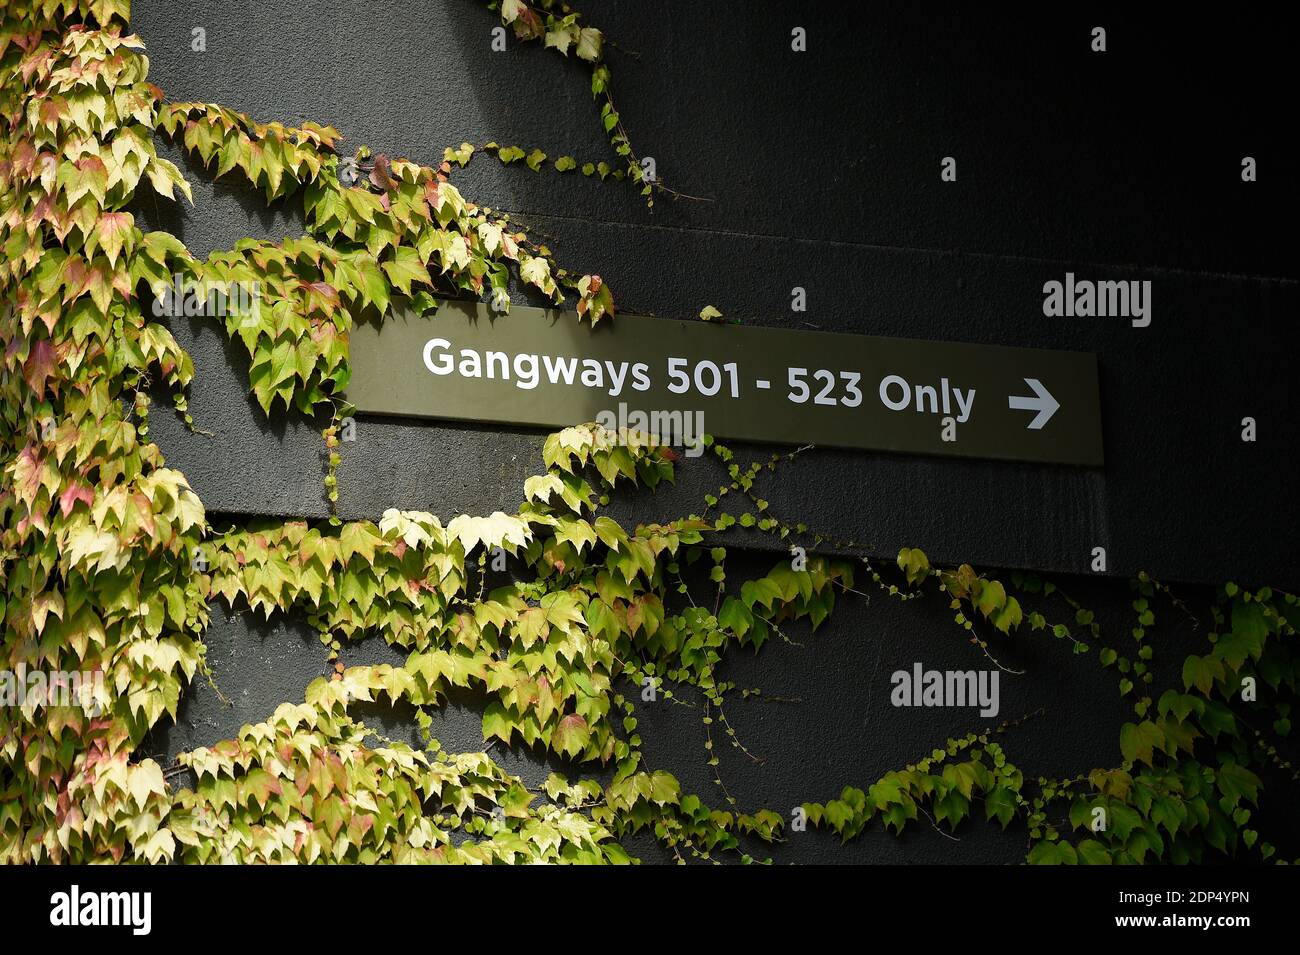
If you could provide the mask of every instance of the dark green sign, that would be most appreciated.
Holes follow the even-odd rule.
[[[591,421],[649,431],[670,443],[691,446],[702,432],[726,439],[1096,466],[1103,463],[1096,360],[1092,354],[620,316],[593,329],[572,314],[518,306],[502,317],[481,304],[445,303],[434,315],[393,315],[382,324],[356,327],[351,340],[353,375],[346,395],[362,412],[556,428]]]

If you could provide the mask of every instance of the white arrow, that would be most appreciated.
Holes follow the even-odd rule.
[[[1010,409],[1037,411],[1037,415],[1027,424],[1028,430],[1040,430],[1060,407],[1059,403],[1041,383],[1038,379],[1032,378],[1023,379],[1035,393],[1036,397],[1014,396],[1009,397],[1008,401]]]

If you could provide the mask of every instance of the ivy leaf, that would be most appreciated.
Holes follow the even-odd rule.
[[[485,741],[500,739],[508,745],[514,728],[513,723],[504,706],[498,701],[493,701],[486,706],[482,719],[482,731]]]
[[[552,745],[555,750],[572,758],[578,757],[587,746],[590,740],[591,732],[586,720],[582,716],[574,714],[563,717],[552,733]]]
[[[900,551],[897,558],[897,563],[900,569],[904,571],[907,581],[910,585],[915,586],[927,578],[932,570],[926,554],[918,548],[903,547]]]
[[[1235,805],[1243,798],[1251,803],[1256,803],[1259,789],[1262,784],[1258,776],[1236,762],[1229,762],[1220,767],[1217,774],[1217,781],[1220,790],[1231,805]]]
[[[528,524],[519,518],[497,511],[487,518],[462,515],[455,517],[447,526],[447,533],[460,540],[466,555],[481,542],[490,547],[501,546],[508,550],[527,544],[532,537],[532,531]]]
[[[1173,720],[1161,720],[1158,725],[1165,740],[1165,748],[1171,755],[1175,755],[1180,749],[1190,754],[1194,751],[1194,740],[1202,735],[1193,725]]]
[[[537,287],[548,294],[556,287],[550,272],[549,262],[544,258],[537,255],[521,262],[520,275],[524,281]]]
[[[90,507],[94,502],[94,489],[87,483],[77,480],[72,480],[59,497],[60,508],[64,516],[69,515],[75,507],[77,501],[81,501]]]
[[[549,500],[553,494],[563,494],[564,486],[559,477],[553,474],[533,476],[525,480],[524,487],[525,500],[545,502]]]
[[[1034,845],[1027,857],[1027,863],[1034,865],[1073,865],[1078,863],[1078,855],[1074,847],[1065,841],[1051,841],[1043,840]]]
[[[101,215],[96,233],[100,246],[107,256],[111,265],[115,266],[124,245],[133,232],[134,224],[133,216],[127,212],[109,212]]]
[[[1164,736],[1156,725],[1149,721],[1144,721],[1140,724],[1125,723],[1121,729],[1120,740],[1121,752],[1126,760],[1133,763],[1144,762],[1149,766],[1153,765],[1153,752],[1156,747],[1163,747],[1165,741]]]
[[[774,601],[781,600],[781,589],[776,583],[768,578],[761,578],[753,581],[747,581],[742,585],[741,598],[745,605],[752,609],[757,603],[770,610]]]
[[[585,61],[594,63],[601,58],[603,36],[600,31],[594,28],[581,28],[576,50],[577,57]]]
[[[1007,599],[1004,587],[999,581],[993,580],[979,581],[978,592],[975,596],[975,602],[978,609],[986,618],[990,618],[994,612],[1002,608],[1006,603]]]
[[[554,48],[567,57],[569,48],[574,42],[576,32],[565,26],[561,26],[546,33],[544,40],[544,48]]]
[[[996,629],[1008,634],[1012,629],[1018,628],[1023,619],[1022,611],[1018,602],[1015,597],[1007,597],[1004,605],[993,613],[990,619]]]
[[[986,819],[997,818],[1003,829],[1005,829],[1014,816],[1017,804],[1014,791],[1004,786],[997,786],[988,792],[985,798],[985,809]]]
[[[349,556],[360,556],[367,564],[373,564],[375,559],[376,547],[382,545],[383,541],[364,522],[354,521],[344,525],[339,537],[345,565]]]
[[[678,804],[680,800],[680,784],[670,773],[663,771],[656,771],[650,776],[651,784],[650,801],[660,806]]]
[[[54,376],[54,370],[57,365],[57,358],[54,346],[48,339],[41,339],[31,345],[27,359],[23,365],[23,377],[39,400],[44,394],[47,381]]]
[[[622,546],[626,544],[628,540],[627,534],[619,524],[608,517],[601,516],[596,518],[593,527],[602,543],[612,551],[618,552]]]
[[[1183,663],[1182,676],[1185,690],[1195,686],[1202,694],[1209,695],[1216,681],[1224,679],[1225,673],[1222,662],[1208,655],[1200,657],[1194,654],[1188,656]]]
[[[347,821],[349,813],[341,797],[321,799],[317,803],[317,817],[332,840],[336,839]]]
[[[723,603],[718,615],[718,621],[719,625],[733,631],[738,637],[743,638],[753,625],[753,615],[750,609],[740,600],[729,596]]]
[[[162,771],[155,761],[151,759],[147,759],[129,769],[129,787],[132,798],[141,811],[145,810],[149,796],[154,794],[165,795],[167,791]]]
[[[1089,865],[1111,865],[1113,861],[1109,852],[1103,844],[1093,839],[1085,839],[1080,842],[1077,849],[1079,863]]]
[[[272,795],[280,795],[282,791],[280,780],[263,768],[257,767],[250,770],[240,782],[240,804],[246,804],[250,798],[261,808],[266,807]]]
[[[832,800],[825,805],[824,810],[825,819],[837,833],[842,833],[855,817],[855,812],[851,806],[841,800]]]
[[[1216,740],[1221,733],[1235,735],[1237,731],[1235,716],[1227,706],[1216,700],[1212,700],[1205,703],[1204,712],[1200,714],[1200,722],[1203,729],[1209,734],[1211,738]]]
[[[390,299],[390,286],[374,257],[364,253],[358,253],[351,263],[355,269],[358,281],[357,288],[360,292],[364,303],[374,305],[381,315],[387,312]],[[427,278],[427,269],[424,274]]]
[[[383,262],[383,268],[393,285],[407,295],[411,295],[411,286],[414,281],[426,285],[432,285],[432,281],[423,262],[421,261],[417,250],[409,246],[399,246],[394,251],[393,260]]]

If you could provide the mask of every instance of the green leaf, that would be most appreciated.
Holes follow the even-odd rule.
[[[1079,862],[1088,865],[1112,865],[1112,860],[1110,853],[1102,843],[1092,839],[1085,839],[1080,842],[1077,848]]]
[[[985,798],[985,811],[986,819],[997,818],[1004,830],[1015,815],[1017,805],[1015,792],[1010,788],[1003,786],[997,786],[988,792]]]
[[[1120,738],[1121,753],[1128,762],[1145,762],[1148,766],[1152,765],[1154,748],[1164,746],[1165,739],[1159,728],[1151,721],[1144,721],[1140,724],[1125,723],[1121,729]]]
[[[399,289],[406,295],[410,295],[412,283],[416,282],[432,286],[432,281],[423,262],[421,261],[417,250],[409,246],[398,246],[394,251],[393,260],[383,262],[383,268],[389,277],[393,286]]]
[[[918,548],[903,547],[899,552],[897,559],[898,566],[904,573],[909,584],[915,586],[925,580],[930,574],[931,568],[926,554]]]
[[[1262,784],[1259,778],[1252,772],[1239,764],[1230,762],[1225,764],[1219,768],[1217,778],[1219,789],[1233,806],[1243,798],[1252,803],[1257,803],[1258,789]]]
[[[1078,856],[1074,846],[1062,841],[1039,841],[1031,850],[1027,858],[1027,863],[1035,865],[1073,865],[1078,863]]]
[[[729,596],[724,601],[718,615],[718,621],[719,625],[731,630],[739,637],[743,638],[753,625],[753,615],[750,609],[740,600]]]
[[[1212,690],[1216,680],[1223,680],[1225,673],[1222,662],[1208,655],[1204,656],[1188,655],[1183,663],[1182,676],[1185,690],[1194,686],[1202,693],[1208,695]]]

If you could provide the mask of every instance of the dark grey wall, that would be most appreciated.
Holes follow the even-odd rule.
[[[616,100],[636,146],[671,186],[712,202],[658,202],[652,213],[620,186],[477,160],[454,178],[464,193],[548,237],[562,264],[605,276],[625,312],[689,319],[706,303],[750,323],[1096,352],[1099,357],[1107,465],[1096,470],[819,451],[782,470],[765,494],[774,509],[885,557],[914,544],[940,560],[1086,575],[1094,546],[1107,547],[1111,579],[1063,579],[1117,614],[1129,600],[1125,577],[1143,569],[1170,581],[1300,583],[1294,490],[1296,400],[1290,382],[1300,277],[1292,228],[1299,199],[1294,155],[1284,150],[1283,33],[1239,15],[1210,27],[1117,19],[1000,19],[974,8],[932,17],[830,4],[796,11],[787,4],[604,3],[589,15],[621,48],[609,51]],[[435,164],[446,145],[494,140],[597,161],[609,157],[582,66],[533,47],[490,51],[492,15],[473,2],[190,3],[136,0],[132,15],[152,62],[151,78],[173,100],[217,101],[265,120],[330,122],[355,145]],[[897,605],[878,596],[869,607],[846,607],[803,649],[775,645],[733,663],[736,678],[802,704],[736,704],[738,729],[764,766],[723,755],[724,777],[743,802],[786,807],[868,781],[980,722],[963,711],[896,711],[888,706],[889,672],[910,666],[981,667],[984,659],[959,639],[942,606]],[[212,513],[324,516],[319,429],[295,418],[267,421],[246,394],[246,364],[217,327],[182,319],[174,329],[199,368],[190,407],[211,438],[190,435],[160,409],[150,421],[170,464],[183,470]],[[339,473],[342,516],[374,518],[389,505],[450,515],[513,507],[540,460],[541,435],[363,418]],[[1028,773],[1071,773],[1113,761],[1124,711],[1110,679],[1047,638],[1025,635],[999,648],[1026,676],[1003,681],[1003,718],[1046,707],[1010,744]],[[264,628],[219,613],[208,641],[217,679],[236,706],[228,711],[197,685],[177,728],[154,742],[161,752],[214,741],[292,698],[326,665],[316,638],[292,620]],[[183,164],[195,186],[195,208],[177,210],[141,202],[142,219],[176,231],[198,255],[250,236],[278,238],[301,229],[293,200],[268,211],[250,191]],[[1045,319],[1041,285],[1070,271],[1090,279],[1150,279],[1155,303],[1150,328],[1114,318]],[[1024,844],[976,826],[958,844],[922,830],[902,842],[870,836],[849,850],[853,858],[1015,860]],[[652,759],[710,798],[697,713],[669,706],[641,716]],[[716,465],[685,460],[677,488],[614,503],[620,520],[679,516],[722,480]],[[469,749],[482,745],[472,699],[448,710],[445,742]],[[810,834],[789,858],[821,858],[832,842]],[[389,651],[373,641],[347,651],[346,662],[387,659]],[[1089,53],[1089,29],[1108,27],[1108,53]],[[791,287],[807,288],[809,313],[790,314]],[[1259,182],[1240,182],[1243,155],[1259,161]],[[807,28],[809,52],[790,51],[791,27]],[[957,158],[958,182],[940,182],[941,157]],[[1257,418],[1259,441],[1242,443],[1240,420]],[[1165,630],[1168,664],[1182,660],[1178,637]],[[194,26],[206,29],[207,52],[190,51]]]

